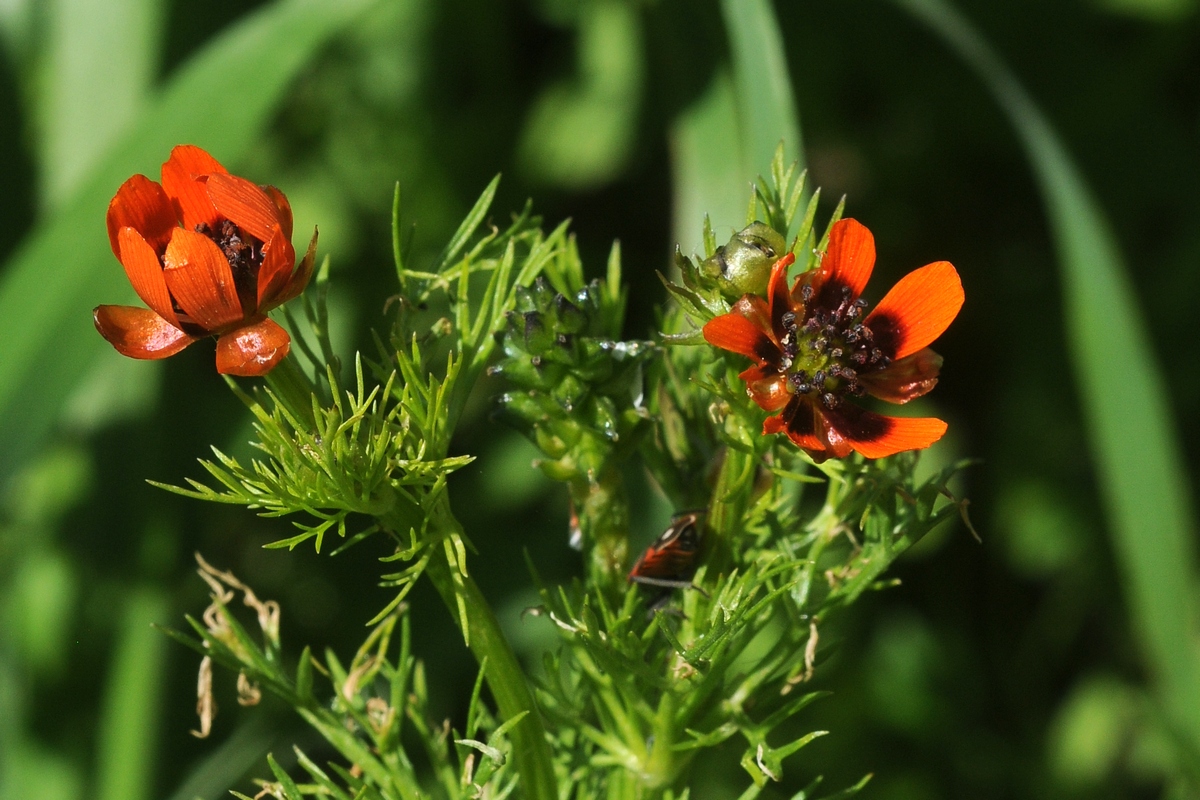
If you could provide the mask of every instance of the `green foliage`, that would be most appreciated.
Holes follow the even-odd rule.
[[[311,781],[299,784],[269,755],[268,760],[276,782],[262,782],[262,790],[273,797],[290,800],[306,797],[362,798],[413,800],[431,795],[448,799],[509,796],[516,783],[508,757],[511,747],[506,734],[522,717],[499,724],[480,696],[485,663],[470,704],[464,735],[460,736],[430,717],[424,667],[411,653],[411,629],[405,606],[376,623],[350,663],[345,666],[331,650],[320,661],[305,647],[294,669],[288,667],[281,647],[279,606],[273,601],[263,601],[231,573],[217,570],[199,558],[200,574],[212,588],[211,601],[201,621],[188,617],[196,638],[168,629],[171,637],[238,674],[238,694],[241,705],[257,705],[263,687],[285,700],[354,767],[331,763],[324,770],[296,748],[297,761]],[[400,741],[406,725],[412,726],[425,744],[425,757],[436,781],[427,786]],[[245,605],[255,612],[260,637],[253,636],[228,607],[240,592]],[[211,682],[201,680],[200,708],[211,707]],[[400,635],[397,651],[392,644],[398,622]],[[202,734],[207,735],[206,722],[202,711]],[[325,691],[316,687],[318,679],[327,684]]]
[[[643,402],[643,368],[658,354],[652,342],[619,341],[626,294],[620,283],[620,252],[615,244],[609,259],[606,280],[584,283],[582,265],[573,244],[531,287],[519,289],[503,335],[505,357],[490,369],[513,386],[497,400],[503,417],[527,435],[545,456],[537,464],[549,478],[567,483],[577,522],[578,546],[588,551],[593,578],[614,590],[623,577],[628,555],[628,509],[621,485],[620,464],[634,452],[650,424]]]
[[[617,796],[635,797],[678,784],[698,754],[736,737],[745,742],[741,764],[758,786],[782,779],[784,760],[826,731],[796,732],[793,718],[822,694],[800,691],[814,675],[820,627],[866,591],[887,588],[880,575],[901,554],[939,524],[962,513],[964,506],[950,495],[946,484],[962,465],[951,466],[925,480],[915,479],[916,456],[906,454],[873,462],[858,459],[824,466],[829,489],[823,506],[812,516],[801,513],[793,475],[782,472],[769,489],[750,502],[744,530],[734,544],[734,567],[726,574],[704,566],[694,579],[699,589],[685,590],[679,609],[650,605],[640,587],[632,586],[614,604],[602,593],[582,587],[541,587],[543,604],[538,613],[549,618],[563,642],[562,650],[546,654],[538,696],[555,738],[561,776],[574,777],[581,798],[610,796],[611,786],[621,786]]]
[[[361,358],[356,363],[354,390],[344,390],[330,366],[326,376],[334,398],[327,408],[314,403],[315,426],[307,428],[277,401],[270,412],[248,395],[241,395],[256,418],[257,446],[267,457],[244,464],[214,448],[217,460],[200,462],[222,488],[217,490],[193,480],[191,489],[163,486],[186,496],[262,509],[266,517],[303,513],[316,518],[316,523],[296,522],[302,533],[269,545],[289,549],[312,538],[319,552],[326,532],[332,529],[344,540],[350,515],[385,516],[407,524],[401,530],[409,536],[401,550],[405,561],[417,557],[428,544],[421,509],[431,509],[445,489],[447,475],[470,462],[470,457],[430,458],[428,454],[437,449],[445,385],[430,376],[424,385],[400,381],[394,371],[385,384],[366,389]],[[269,389],[265,394],[272,402],[277,398]],[[418,349],[409,358],[420,358]],[[450,362],[451,376],[457,364]]]
[[[270,0],[252,5],[171,0],[11,0],[0,9],[4,281],[0,285],[0,651],[0,795],[67,800],[96,797],[216,798],[255,770],[269,796],[380,796],[334,747],[298,738],[320,764],[287,750],[296,720],[261,710],[223,714],[210,740],[194,743],[180,723],[182,667],[145,623],[196,603],[180,578],[195,547],[286,605],[285,675],[293,676],[301,641],[328,642],[348,675],[368,617],[413,603],[413,648],[430,656],[423,734],[405,717],[402,739],[424,793],[456,796],[467,755],[486,772],[492,747],[508,759],[508,784],[476,780],[485,792],[560,798],[593,767],[556,751],[559,791],[518,776],[518,753],[535,751],[544,710],[519,696],[543,678],[539,647],[551,646],[564,674],[578,675],[577,642],[545,619],[515,620],[530,601],[516,551],[526,545],[555,585],[579,563],[567,549],[565,507],[522,447],[495,461],[497,428],[482,421],[507,374],[476,381],[503,354],[507,318],[481,303],[505,250],[487,243],[465,270],[461,257],[509,224],[478,204],[452,247],[439,251],[487,178],[503,168],[506,185],[490,192],[504,208],[533,193],[547,219],[580,218],[580,238],[552,248],[589,278],[602,273],[607,232],[621,235],[633,338],[655,328],[698,344],[698,327],[737,299],[676,283],[702,300],[654,315],[658,270],[676,241],[698,267],[754,220],[786,233],[803,269],[822,232],[795,243],[796,229],[847,190],[880,241],[879,270],[949,256],[962,274],[969,305],[945,342],[947,370],[927,412],[952,420],[950,435],[921,464],[937,471],[967,443],[989,466],[969,477],[988,546],[934,534],[901,570],[870,576],[884,529],[954,517],[952,499],[906,480],[907,463],[871,475],[846,462],[835,516],[870,494],[871,514],[853,521],[826,547],[810,577],[810,608],[837,588],[814,651],[815,676],[775,703],[822,688],[836,692],[766,734],[763,765],[742,732],[695,752],[674,785],[651,792],[620,765],[607,765],[612,796],[813,798],[875,769],[872,796],[1063,796],[1191,795],[1195,613],[1186,455],[1195,452],[1197,373],[1185,366],[1196,283],[1197,153],[1189,124],[1197,43],[1194,0],[1054,0],[1009,9],[973,3],[969,22],[944,3],[910,2],[982,75],[1015,125],[1050,206],[1049,223],[1030,206],[1028,176],[973,72],[954,68],[892,4],[773,4],[764,0],[537,0],[531,4],[472,4],[468,14],[429,0]],[[604,522],[629,544],[611,560],[608,589],[567,586],[563,602],[600,620],[587,634],[604,646],[604,609],[638,608],[626,632],[648,631],[647,665],[689,650],[681,608],[705,607],[722,575],[749,576],[747,547],[807,551],[827,474],[759,436],[762,415],[733,376],[746,363],[699,346],[647,349],[639,378],[644,429],[604,452],[611,479],[576,509],[580,529]],[[131,172],[153,175],[170,145],[200,143],[241,174],[285,189],[301,231],[317,223],[335,266],[284,314],[294,354],[243,407],[212,380],[211,341],[161,365],[127,360],[104,347],[86,317],[93,304],[134,300],[103,235],[103,206]],[[627,591],[624,572],[672,509],[709,509],[698,592]],[[299,528],[148,489],[145,476],[177,483],[208,441],[239,464],[236,492],[271,482]],[[475,457],[435,500],[384,456],[414,421],[440,426],[420,463]],[[511,751],[489,730],[468,731],[469,678],[454,621],[487,668],[479,689]],[[387,299],[386,198],[397,179],[422,228],[396,227],[394,241],[402,288]],[[779,140],[825,189],[825,200],[774,195]],[[787,488],[795,518],[766,534],[753,509],[773,483]],[[353,509],[405,492],[429,505],[383,519]],[[256,549],[262,541],[307,538],[326,555],[358,544],[344,559]],[[448,618],[406,590],[428,577],[453,611]],[[833,734],[775,765],[769,751],[826,728]],[[659,694],[622,685],[630,707],[657,710]],[[526,665],[506,661],[491,606]],[[472,346],[459,353],[462,272]],[[1046,231],[1059,243],[1066,281],[1054,282]],[[748,177],[762,171],[755,211],[745,216]],[[784,769],[784,782],[755,785],[738,762],[760,775]],[[318,700],[331,703],[336,690],[313,668]],[[532,217],[511,269],[538,235]],[[441,405],[422,421],[432,380]],[[1079,396],[1062,373],[1080,364]],[[427,746],[449,751],[448,766],[426,756]],[[377,674],[369,700],[391,691]],[[876,596],[896,573],[906,586]],[[620,344],[620,326],[593,335]],[[1063,289],[1069,340],[1060,335]],[[235,492],[209,474],[213,493]]]
[[[200,562],[214,599],[190,644],[211,660],[240,672],[240,694],[252,698],[260,685],[285,699],[356,767],[339,775],[355,796],[414,797],[422,782],[399,732],[408,718],[442,796],[505,796],[519,785],[505,770],[509,731],[525,797],[565,786],[576,799],[661,796],[684,786],[698,754],[738,737],[745,744],[740,762],[756,786],[783,779],[783,762],[825,731],[796,732],[794,720],[820,693],[795,691],[814,675],[819,625],[879,582],[894,559],[959,508],[945,487],[956,466],[918,484],[915,455],[822,465],[827,499],[817,510],[801,505],[809,461],[785,439],[761,435],[761,411],[744,395],[732,361],[712,348],[670,348],[665,357],[651,343],[619,341],[625,299],[615,247],[603,281],[586,282],[579,254],[563,226],[544,237],[527,207],[506,230],[479,231],[497,187],[493,180],[430,270],[412,269],[395,204],[393,227],[400,295],[369,384],[362,357],[356,358],[354,389],[343,388],[327,334],[327,267],[317,277],[315,302],[305,300],[305,315],[318,346],[300,348],[324,373],[324,383],[304,391],[307,376],[294,365],[272,373],[258,400],[233,387],[254,412],[260,458],[245,464],[220,452],[205,467],[221,488],[173,489],[190,497],[248,506],[273,517],[305,512],[300,534],[272,545],[289,548],[334,530],[344,539],[351,514],[372,522],[346,546],[384,530],[396,546],[382,561],[407,564],[381,581],[398,590],[349,667],[330,651],[320,663],[304,652],[293,675],[283,668],[277,605],[262,602],[239,580]],[[492,372],[510,383],[499,406],[545,454],[542,472],[567,483],[591,566],[585,584],[541,589],[544,614],[555,623],[562,647],[547,654],[535,693],[497,629],[488,607],[468,576],[466,538],[452,511],[446,477],[472,458],[446,456],[463,401],[499,344],[504,352]],[[670,496],[705,508],[699,533],[708,532],[695,582],[678,610],[623,580],[628,564],[629,509],[622,476],[638,453]],[[464,735],[454,736],[426,720],[424,674],[411,657],[405,618],[400,660],[388,661],[389,642],[406,594],[423,574],[433,580],[481,664]],[[803,190],[778,150],[772,183],[756,186],[751,205],[784,230],[758,223],[735,239],[736,246],[782,250]],[[285,799],[341,790],[302,763],[316,783],[302,786],[271,762],[277,780],[263,790]],[[257,612],[264,640],[257,644],[226,608],[237,590]],[[326,675],[334,692],[331,706],[315,700],[313,670]],[[498,717],[479,704],[485,677],[497,701]],[[376,677],[391,687],[386,699],[362,693]],[[811,207],[795,241],[810,243],[813,236]],[[207,733],[206,680],[202,665],[201,731]]]

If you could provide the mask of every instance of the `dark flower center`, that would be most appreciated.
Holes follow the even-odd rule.
[[[263,261],[262,242],[244,231],[231,221],[226,219],[219,222],[215,229],[204,223],[196,224],[195,231],[211,239],[223,253],[230,265],[240,303],[244,314],[250,315],[257,310],[258,274]]]
[[[866,395],[866,390],[859,381],[860,375],[886,368],[891,362],[875,340],[875,333],[860,321],[868,305],[862,298],[852,299],[849,287],[842,287],[840,302],[835,306],[813,304],[813,291],[811,285],[801,287],[802,319],[793,312],[782,314],[780,344],[784,358],[780,366],[797,394],[812,395],[829,409],[835,408],[846,393],[856,397]]]

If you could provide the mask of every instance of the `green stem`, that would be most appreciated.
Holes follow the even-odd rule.
[[[300,366],[296,357],[290,353],[265,376],[267,385],[291,415],[310,430],[315,429],[315,419],[313,415],[312,399],[316,388]]]
[[[551,752],[542,720],[520,664],[504,637],[497,619],[477,585],[469,575],[456,575],[457,566],[439,554],[430,559],[426,572],[454,618],[461,621],[458,611],[460,602],[465,605],[467,629],[463,632],[472,652],[480,663],[487,659],[485,678],[496,702],[502,721],[527,711],[528,715],[509,732],[513,752],[524,796],[533,800],[557,800],[558,794]]]
[[[599,588],[612,600],[620,599],[626,583],[625,573],[629,559],[629,535],[630,515],[629,502],[619,470],[610,467],[595,481],[573,481],[568,484],[570,495],[588,555],[588,566],[591,583]]]
[[[676,735],[676,698],[674,692],[668,689],[661,696],[653,724],[653,741],[643,774],[643,783],[652,790],[661,791],[672,784],[679,772],[679,761],[674,750]]]
[[[444,547],[440,543],[433,545],[437,550],[428,561],[425,572],[441,596],[452,617],[459,626],[470,649],[480,664],[486,660],[485,678],[497,705],[501,720],[506,721],[523,712],[529,712],[509,733],[515,762],[524,796],[533,800],[559,800],[552,756],[542,719],[518,659],[506,640],[492,609],[473,579],[462,571],[453,556],[453,548]],[[462,533],[461,524],[453,514],[447,494],[443,493],[429,515],[431,526],[448,536]],[[381,526],[394,532],[409,529],[405,521],[382,516],[378,518]]]
[[[733,562],[733,542],[742,532],[745,518],[754,484],[756,469],[761,460],[760,455],[731,448],[727,448],[721,465],[709,510],[708,526],[712,539],[711,550],[708,559],[708,575],[713,577],[730,572]]]

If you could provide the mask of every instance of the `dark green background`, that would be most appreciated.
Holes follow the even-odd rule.
[[[817,685],[836,691],[803,719],[832,733],[789,760],[784,798],[818,772],[835,788],[875,772],[864,798],[1159,797],[1173,768],[1144,696],[1145,678],[1096,487],[1064,337],[1059,274],[1041,200],[1020,143],[980,82],[925,29],[888,2],[808,0],[777,4],[812,181],[823,188],[823,215],[838,195],[876,235],[880,260],[870,299],[909,269],[944,258],[959,267],[968,296],[962,314],[937,345],[947,363],[928,407],[952,423],[940,454],[980,457],[963,482],[982,545],[958,526],[934,534],[894,569],[903,585],[860,603],[824,641],[841,640],[818,671]],[[416,259],[435,254],[492,175],[505,174],[493,215],[501,221],[530,197],[549,225],[570,216],[586,264],[598,276],[612,240],[620,238],[631,299],[626,335],[647,337],[672,247],[672,125],[700,96],[728,54],[719,10],[709,3],[662,0],[630,6],[641,40],[581,68],[579,51],[590,1],[492,2],[397,0],[377,3],[305,66],[235,170],[288,192],[301,224],[321,223],[323,252],[332,256],[337,346],[365,346],[393,287],[388,226],[392,186],[399,179],[407,218],[417,220]],[[0,793],[51,798],[97,797],[105,763],[99,741],[124,601],[136,586],[168,598],[172,624],[204,609],[206,587],[191,574],[193,550],[282,603],[284,643],[294,655],[305,642],[349,655],[388,594],[372,585],[380,543],[370,542],[336,558],[259,549],[290,531],[286,523],[171,496],[144,483],[198,477],[208,445],[247,455],[248,415],[213,372],[211,343],[201,343],[162,365],[137,364],[119,374],[128,409],[67,412],[33,456],[11,462],[0,532],[0,698],[11,712],[0,759]],[[1160,361],[1192,476],[1197,473],[1200,398],[1195,305],[1200,297],[1200,24],[1192,5],[1086,0],[969,1],[958,4],[1003,55],[1058,130],[1115,230]],[[482,456],[452,486],[455,502],[479,551],[474,572],[527,653],[543,645],[549,633],[515,615],[532,602],[522,550],[554,579],[576,575],[580,559],[567,548],[565,494],[526,466],[534,454],[521,440],[487,421],[489,384],[461,429],[460,449]],[[297,741],[318,756],[324,751],[284,708],[236,709],[232,676],[219,672],[217,731],[207,742],[191,738],[195,656],[171,645],[163,673],[144,676],[160,713],[145,797],[170,797],[207,762],[206,798]],[[29,3],[28,18],[8,17],[0,82],[0,262],[54,210],[47,197],[46,96],[55,3]],[[163,0],[156,82],[166,83],[190,56],[258,6],[231,0]],[[418,590],[413,599],[414,629],[444,713],[461,714],[474,667],[437,598]],[[599,144],[565,126],[534,136],[533,110],[556,85],[594,102],[626,132]],[[708,767],[695,798],[736,796],[748,781],[730,749],[727,768]],[[244,736],[234,760],[204,761],[230,734]],[[664,511],[647,495],[639,532],[647,538]],[[594,167],[576,174],[552,167],[576,158]],[[239,85],[227,86],[227,103],[239,103]]]

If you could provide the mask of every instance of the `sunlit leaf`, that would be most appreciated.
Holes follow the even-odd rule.
[[[770,4],[764,0],[723,0],[722,6],[732,57],[732,74],[719,69],[706,92],[674,122],[671,132],[672,143],[674,204],[673,233],[685,254],[702,251],[701,220],[708,214],[717,240],[724,241],[732,232],[743,227],[747,199],[756,176],[769,174],[772,157],[781,140],[785,143],[785,159],[802,162],[800,127],[787,70],[782,36]]]
[[[70,197],[102,155],[117,141],[143,108],[154,77],[159,44],[159,17],[164,11],[161,0],[111,0],[102,4],[87,0],[59,0],[47,4],[47,51],[38,96],[42,135],[39,139],[43,208],[54,208]]]
[[[765,0],[722,0],[721,7],[731,47],[743,166],[749,179],[767,174],[778,143],[784,142],[784,163],[789,164],[801,158],[802,148],[800,128],[787,66],[783,37],[770,3]]]

